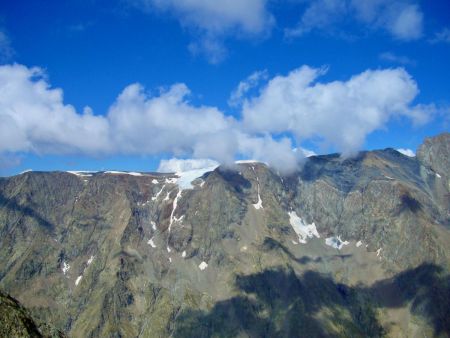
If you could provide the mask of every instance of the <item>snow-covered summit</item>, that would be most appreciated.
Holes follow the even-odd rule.
[[[219,166],[218,162],[208,159],[180,159],[175,158],[168,160],[163,160],[161,161],[157,171],[167,173],[174,173],[178,178],[176,182],[181,189],[193,189],[191,182],[198,178],[202,176],[206,173],[215,170]]]

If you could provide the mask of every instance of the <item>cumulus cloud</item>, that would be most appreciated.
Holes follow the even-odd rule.
[[[73,106],[63,104],[63,94],[61,89],[51,89],[48,84],[41,69],[37,68],[30,68],[20,65],[5,65],[0,67],[0,152],[8,152],[26,151],[38,153],[75,153],[79,152],[91,154],[109,150],[110,145],[108,141],[108,122],[102,117],[95,116],[89,113],[78,114]]]
[[[94,115],[91,108],[86,107],[82,113],[77,112],[73,106],[64,104],[62,90],[51,88],[42,70],[38,68],[28,68],[22,65],[0,66],[0,154],[23,152],[42,154],[84,154],[94,156],[116,154],[141,155],[158,155],[164,153],[176,156],[193,156],[197,158],[211,158],[227,164],[233,163],[236,154],[247,156],[260,155],[262,159],[275,158],[271,162],[275,167],[283,162],[275,163],[277,159],[270,151],[263,155],[264,148],[275,150],[280,142],[277,152],[286,151],[287,158],[292,151],[284,141],[277,142],[268,135],[263,138],[247,134],[241,127],[240,122],[226,115],[215,107],[203,106],[195,106],[189,102],[190,91],[185,84],[176,84],[154,96],[148,94],[140,84],[131,84],[120,93],[105,115]]]
[[[83,112],[77,112],[73,106],[64,103],[62,90],[51,87],[43,71],[38,68],[28,68],[22,65],[0,65],[0,157],[23,153],[50,154],[80,154],[94,156],[121,155],[161,155],[202,159],[209,158],[224,164],[233,165],[235,157],[250,158],[265,162],[281,172],[286,173],[295,170],[300,160],[310,154],[300,148],[304,140],[321,140],[347,155],[351,155],[361,148],[367,135],[377,129],[384,128],[389,120],[396,117],[406,117],[415,123],[425,123],[436,109],[433,105],[412,105],[418,91],[416,83],[404,69],[368,70],[345,81],[322,83],[317,80],[326,72],[325,68],[316,69],[304,66],[294,70],[285,76],[277,76],[263,83],[256,95],[247,91],[255,79],[266,76],[256,75],[250,80],[244,80],[236,90],[242,100],[242,113],[240,117],[231,117],[215,107],[192,104],[189,100],[190,92],[186,84],[175,84],[155,95],[150,94],[139,84],[131,84],[122,91],[104,115],[94,115],[91,108],[85,107]],[[194,168],[197,162],[185,162],[183,166]],[[166,162],[166,169],[174,163]]]
[[[406,116],[416,123],[423,123],[430,111],[420,106],[411,106],[412,102],[418,93],[418,88],[416,83],[404,69],[369,70],[354,76],[346,81],[336,81],[328,83],[316,82],[320,75],[324,74],[325,70],[304,66],[291,72],[286,76],[278,76],[270,80],[257,96],[249,98],[243,104],[243,122],[246,128],[254,132],[277,133],[292,133],[299,144],[303,139],[320,138],[346,155],[351,155],[361,148],[367,135],[375,130],[383,128],[390,119],[394,117]]]
[[[268,33],[274,22],[274,19],[267,9],[267,0],[217,0],[213,1],[205,0],[128,0],[132,3],[142,8],[155,10],[160,12],[172,14],[180,23],[184,27],[186,27],[199,36],[191,45],[190,49],[196,53],[204,52],[210,57],[210,61],[217,62],[222,59],[226,50],[223,44],[223,40],[228,36],[231,35],[243,38],[259,36]]]
[[[421,37],[423,29],[423,14],[419,6],[414,2],[407,0],[367,0],[363,1],[357,0],[313,0],[307,2],[307,6],[302,15],[297,26],[286,31],[287,36],[300,36],[315,30],[330,32],[334,30],[338,30],[346,24],[349,20],[353,22],[373,30],[377,30],[381,29],[386,31],[396,39],[403,40],[413,40]]]
[[[228,131],[233,122],[232,118],[228,118],[216,108],[203,106],[195,107],[188,102],[187,98],[190,93],[185,84],[174,84],[169,90],[161,92],[159,96],[154,97],[147,95],[140,84],[133,84],[124,89],[110,109],[107,116],[111,131],[114,136],[113,141],[118,149],[129,154],[137,154],[141,153],[152,154],[157,154],[165,152],[171,152],[178,155],[195,151],[198,145],[208,138],[212,144],[218,143],[217,137],[221,132]],[[203,155],[210,156],[214,154],[205,151]]]

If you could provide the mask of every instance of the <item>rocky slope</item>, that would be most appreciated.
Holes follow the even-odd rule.
[[[385,337],[450,337],[450,133],[426,140],[413,159],[391,149],[363,152],[356,158],[343,160],[337,155],[310,157],[297,173],[284,177],[262,163],[240,163],[234,168],[217,168],[187,185],[176,174],[30,172],[0,180],[0,286],[25,304],[36,318],[50,322],[72,337]]]
[[[15,299],[0,291],[0,337],[19,338],[23,337],[50,338],[64,338],[66,335],[47,324],[43,323],[37,324],[28,311]]]

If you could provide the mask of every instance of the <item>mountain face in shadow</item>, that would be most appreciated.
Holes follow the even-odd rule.
[[[174,337],[302,337],[381,337],[388,334],[378,321],[377,314],[380,309],[389,308],[398,308],[410,304],[413,312],[422,317],[433,327],[435,336],[450,336],[450,276],[442,274],[442,269],[432,264],[424,264],[414,269],[403,272],[391,278],[377,282],[370,287],[352,286],[336,283],[331,277],[309,270],[299,277],[292,271],[281,267],[246,276],[236,276],[236,287],[243,295],[216,303],[210,311],[202,311],[187,309],[179,315]]]
[[[390,149],[362,152],[354,158],[344,159],[337,154],[309,157],[297,172],[284,176],[261,162],[238,163],[234,168],[219,167],[192,181],[192,188],[182,190],[176,174],[99,172],[94,173],[30,172],[0,180],[0,288],[20,301],[38,322],[46,322],[72,337],[443,337],[449,337],[450,209],[450,133],[425,140],[414,158]]]

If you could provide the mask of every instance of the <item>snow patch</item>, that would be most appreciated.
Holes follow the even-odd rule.
[[[165,182],[169,184],[176,184],[178,180],[178,178],[166,178]]]
[[[152,248],[156,248],[156,246],[153,240],[153,238],[151,238],[151,240],[150,238],[148,242],[147,242]]]
[[[376,251],[377,257],[378,257],[382,258],[380,256],[382,249],[382,248],[380,248]]]
[[[299,147],[298,148],[294,148],[293,151],[300,154],[305,157],[309,157],[316,156],[318,155],[313,151],[305,148]]]
[[[262,202],[259,191],[259,183],[258,185],[258,201],[255,205],[254,203],[253,205],[256,210],[262,209],[263,208],[262,203]]]
[[[105,171],[105,174],[122,174],[136,176],[143,176],[143,174],[141,173],[135,172],[131,172],[115,171]]]
[[[297,215],[295,211],[291,212],[288,213],[288,214],[290,218],[290,223],[294,230],[298,236],[299,240],[300,243],[305,244],[306,244],[306,239],[315,237],[320,238],[320,236],[317,230],[314,222],[311,224],[305,224],[301,218]]]
[[[93,171],[68,171],[66,172],[77,176],[84,177],[89,177],[93,175],[93,173],[97,173]]]
[[[64,261],[63,264],[62,271],[65,276],[66,274],[70,269],[70,265]]]
[[[87,264],[88,266],[93,262],[94,256],[92,256],[88,259]]]
[[[177,220],[174,216],[175,211],[177,207],[178,200],[181,196],[182,194],[182,190],[180,189],[177,194],[173,202],[172,213],[171,211],[170,220],[168,231],[169,229],[169,234],[170,234],[172,223],[173,225],[174,220]]]
[[[435,173],[436,177],[441,178],[441,175],[437,173]]]
[[[170,198],[170,191],[169,191],[163,201],[168,201]]]
[[[356,247],[359,247],[363,244],[362,241],[358,241],[356,244]]]
[[[183,251],[181,256],[184,258],[186,257],[186,251]]]
[[[170,247],[168,245],[167,247],[167,252],[170,253],[171,251]]]
[[[158,180],[154,179],[152,181],[153,184],[158,184]]]
[[[239,160],[235,161],[235,164],[255,164],[260,163],[260,162],[256,160],[251,160],[251,159],[249,160]]]
[[[165,187],[165,185],[163,185],[161,189],[156,195],[152,197],[152,201],[153,201],[157,200],[160,195],[163,191]]]
[[[78,284],[79,284],[83,277],[81,274],[80,276],[78,276],[75,282],[76,287]]]
[[[153,221],[150,222],[152,226],[152,229],[156,231],[157,230],[156,225],[157,224]]]
[[[253,204],[256,210],[263,209],[262,202],[260,195],[260,188],[259,179],[257,175],[256,177],[257,183],[258,201],[256,204]],[[255,170],[253,166],[251,166],[252,169],[255,174],[256,176],[256,174]]]
[[[397,150],[397,151],[406,156],[410,157],[414,157],[416,156],[413,150],[410,149],[400,148],[398,149]]]
[[[199,269],[203,271],[204,270],[208,267],[208,264],[207,263],[203,261],[203,263],[202,261],[199,265]]]
[[[218,162],[208,159],[179,159],[175,158],[168,160],[162,160],[159,165],[158,172],[173,172],[179,177],[171,180],[175,180],[171,183],[177,183],[181,190],[188,189],[192,189],[194,188],[191,183],[196,179],[203,176],[205,173],[210,172],[214,170],[219,166]]]
[[[332,237],[326,238],[325,243],[327,245],[339,250],[341,250],[343,246],[347,245],[350,243],[347,241],[343,241],[340,236],[336,236],[338,237]]]

